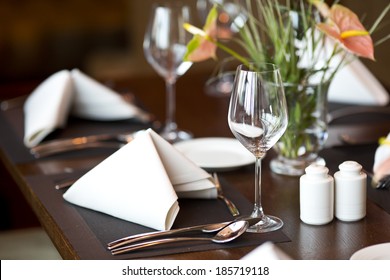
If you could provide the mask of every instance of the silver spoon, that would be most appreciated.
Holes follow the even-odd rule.
[[[114,249],[110,252],[114,255],[117,255],[123,253],[134,251],[140,249],[158,245],[176,242],[189,241],[211,241],[215,243],[226,243],[231,241],[237,238],[243,234],[247,229],[249,227],[249,223],[246,221],[237,221],[225,227],[221,230],[213,237],[181,237],[161,239],[149,241]]]
[[[132,243],[138,242],[147,239],[166,236],[181,233],[199,230],[204,233],[213,233],[219,231],[231,223],[232,222],[222,222],[220,223],[210,224],[208,225],[194,226],[176,229],[163,231],[150,232],[133,235],[118,239],[107,244],[107,248],[110,250]]]
[[[258,218],[255,218],[248,216],[239,217],[232,221],[193,226],[162,231],[156,231],[137,234],[124,237],[108,243],[106,247],[110,250],[130,244],[135,243],[149,239],[155,238],[159,237],[160,238],[181,233],[191,232],[198,231],[205,233],[214,233],[219,231],[230,224],[239,221],[247,221],[250,227],[251,226],[257,223],[262,219]]]

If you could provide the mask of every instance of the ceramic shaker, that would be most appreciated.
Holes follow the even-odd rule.
[[[334,217],[334,181],[332,176],[328,175],[328,168],[324,166],[316,164],[310,164],[305,170],[305,174],[300,177],[300,218],[304,223],[314,225],[321,225],[326,224],[332,221]]]
[[[342,221],[347,221],[347,222],[359,220],[366,216],[366,197],[367,175],[362,170],[362,166],[358,163],[354,161],[346,161],[339,165],[339,171],[334,174],[335,186],[335,214],[336,218]]]

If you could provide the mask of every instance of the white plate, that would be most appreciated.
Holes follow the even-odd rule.
[[[356,252],[352,255],[350,259],[353,260],[390,260],[390,242],[388,243],[384,243],[370,246],[362,249]]]
[[[199,166],[207,170],[220,171],[226,171],[236,169],[246,165],[254,163],[255,157],[234,138],[220,138],[217,137],[213,138],[200,138],[179,142],[173,145],[191,160]]]

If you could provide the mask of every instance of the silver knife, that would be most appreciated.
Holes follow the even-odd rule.
[[[52,140],[38,145],[30,149],[31,154],[33,154],[35,158],[39,158],[59,153],[81,149],[90,148],[119,148],[132,140],[136,137],[138,133],[142,132],[143,130],[130,133],[108,134],[103,134],[80,137],[65,139]]]
[[[243,216],[235,219],[235,220],[224,222],[193,226],[183,228],[161,231],[157,231],[138,234],[125,237],[118,239],[107,244],[107,248],[110,250],[129,244],[152,238],[172,235],[175,234],[194,231],[200,231],[206,233],[210,233],[218,231],[230,224],[237,221],[243,220],[248,221],[250,227],[251,226],[259,222],[262,218],[255,218],[248,216]]]

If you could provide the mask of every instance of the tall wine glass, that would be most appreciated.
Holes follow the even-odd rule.
[[[288,120],[286,103],[283,86],[278,68],[274,65],[265,63],[259,65],[251,64],[248,66],[240,65],[237,69],[229,106],[228,119],[229,126],[232,132],[242,145],[246,148],[256,157],[255,166],[255,198],[254,209],[251,216],[261,218],[260,222],[248,229],[251,232],[267,232],[277,230],[283,226],[282,220],[276,217],[265,215],[261,204],[261,163],[267,152],[278,140],[282,136],[286,129]]]
[[[152,8],[152,12],[147,29],[145,33],[143,46],[145,55],[148,62],[154,69],[157,73],[165,79],[167,96],[166,105],[166,121],[165,126],[161,134],[163,138],[172,143],[192,138],[191,134],[184,131],[178,130],[175,119],[176,103],[176,80],[182,75],[191,67],[192,63],[183,61],[183,57],[186,51],[186,46],[191,38],[190,33],[185,31],[183,27],[183,23],[190,22],[190,8],[173,1],[173,3],[161,4],[155,4]]]

